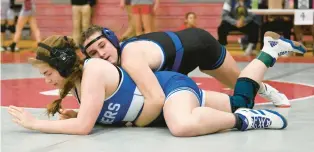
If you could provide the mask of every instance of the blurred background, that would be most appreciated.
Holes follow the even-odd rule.
[[[176,31],[191,27],[197,27],[205,29],[218,39],[221,44],[227,46],[228,50],[235,56],[253,56],[258,53],[263,43],[262,38],[266,30],[275,31],[286,37],[302,42],[308,48],[308,52],[303,56],[310,57],[314,56],[313,46],[314,33],[313,16],[313,0],[1,0],[1,51],[6,51],[0,60],[5,60],[5,56],[12,56],[11,52],[28,52],[35,48],[38,42],[48,36],[53,34],[73,36],[78,44],[79,43],[80,33],[90,25],[95,24],[110,28],[118,35],[121,41],[140,34],[158,31]],[[295,25],[297,19],[309,20],[308,23],[296,23],[302,25]],[[288,54],[287,57],[296,56],[300,56],[297,54]],[[297,12],[304,11],[303,14],[296,16]],[[312,11],[312,16],[308,15],[307,11]]]

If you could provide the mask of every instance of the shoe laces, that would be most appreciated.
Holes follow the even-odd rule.
[[[271,126],[272,122],[270,119],[270,118],[265,117],[261,116],[253,116],[251,117],[252,121],[252,125],[251,123],[252,128],[258,129],[259,128],[269,128],[267,127]]]

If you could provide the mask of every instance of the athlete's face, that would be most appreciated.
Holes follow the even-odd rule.
[[[117,50],[111,43],[111,42],[104,37],[103,37],[96,41],[87,48],[86,52],[90,57],[95,58],[101,58],[110,62],[111,63],[116,65],[118,60],[118,57]],[[101,35],[101,32],[97,32],[91,36],[83,43],[84,47],[97,37]]]
[[[52,68],[48,65],[44,64],[41,64],[37,66],[41,74],[45,77],[45,81],[46,83],[54,86],[60,89],[62,88],[65,80],[66,79],[62,77],[56,69]]]

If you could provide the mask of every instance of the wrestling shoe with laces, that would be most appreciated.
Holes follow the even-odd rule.
[[[286,128],[288,124],[286,119],[282,115],[275,111],[269,110],[257,110],[241,108],[234,112],[241,120],[242,122],[242,127],[237,129],[244,131],[254,129],[282,129]]]
[[[301,43],[280,37],[280,35],[274,32],[266,32],[264,36],[264,45],[261,51],[262,51],[268,54],[274,58],[275,59],[276,59],[280,56],[284,55],[290,52],[299,53],[304,54],[306,51],[306,49]]]
[[[264,90],[261,92],[259,92],[259,95],[264,98],[267,99],[267,100],[272,102],[276,107],[283,108],[287,108],[291,107],[291,105],[288,99],[285,94],[282,93],[277,90],[271,86],[267,84],[263,83],[260,84],[263,85],[264,85]]]
[[[276,61],[278,57],[286,54],[292,52],[304,54],[306,51],[305,47],[301,44],[301,43],[280,37],[280,35],[276,33],[272,32],[266,32],[264,36],[264,45],[259,56],[257,58],[263,61],[267,67],[272,67]],[[280,107],[290,107],[290,104],[286,96],[270,86],[265,84],[264,86],[260,86],[265,88],[263,91],[259,92],[259,95],[273,102],[274,105]]]

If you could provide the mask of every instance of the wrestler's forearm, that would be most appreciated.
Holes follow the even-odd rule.
[[[145,126],[149,124],[155,119],[157,118],[162,110],[164,104],[165,96],[165,95],[154,73],[149,69],[151,71],[146,74],[145,73],[141,74],[137,73],[137,74],[133,79],[144,97],[144,106],[141,115],[137,120],[135,123],[138,126]]]
[[[158,104],[163,105],[165,99],[165,95],[159,83],[159,82],[145,58],[140,54],[135,54],[134,52],[134,54],[124,57],[122,61],[122,66],[130,76],[137,86],[147,102],[154,102]],[[126,52],[124,53],[128,53],[130,52]]]
[[[145,99],[145,103],[149,103],[163,105],[165,99],[165,95],[154,73],[147,67],[146,69],[138,68],[140,69],[128,69],[127,71],[133,80],[136,84]]]
[[[144,126],[152,122],[159,115],[162,110],[164,104],[165,96],[164,92],[156,76],[152,70],[153,63],[149,63],[149,60],[144,55],[144,53],[139,50],[134,46],[127,46],[123,52],[121,59],[121,64],[122,66],[130,76],[144,97],[145,101],[144,102],[144,107],[142,113],[139,117],[135,123],[138,126]]]
[[[86,135],[92,130],[90,129],[86,129],[85,125],[76,118],[71,118],[73,119],[57,120],[36,120],[32,129],[35,130],[46,133],[54,133],[67,134]]]

